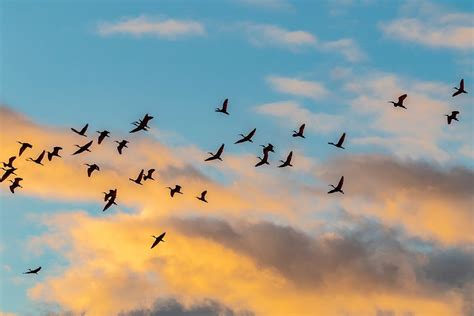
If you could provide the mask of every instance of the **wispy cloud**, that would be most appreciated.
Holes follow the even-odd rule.
[[[325,96],[329,93],[322,83],[318,82],[304,80],[296,78],[285,77],[279,76],[267,76],[266,80],[271,86],[275,90],[284,93],[297,96],[301,96],[309,98],[316,100],[320,99]]]
[[[258,7],[268,9],[278,10],[285,9],[289,9],[293,7],[288,1],[284,0],[234,0],[236,1],[243,4],[250,6]]]

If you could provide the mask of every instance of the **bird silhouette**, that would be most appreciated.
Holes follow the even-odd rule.
[[[120,141],[114,141],[118,144],[117,149],[118,153],[121,155],[123,151],[124,148],[128,148],[127,144],[130,143],[126,140],[121,140],[123,141],[118,142]]]
[[[11,174],[16,175],[15,170],[16,172],[17,168],[9,168],[7,169],[3,167],[0,169],[3,169],[5,171],[1,178],[0,177],[0,182],[2,182],[7,179]]]
[[[87,124],[79,131],[74,128],[71,128],[72,131],[81,136],[86,137],[87,137],[86,132],[88,128],[88,124]]]
[[[343,190],[342,189],[344,181],[344,176],[342,176],[339,181],[337,185],[337,186],[332,185],[328,185],[334,188],[328,192],[328,194],[335,193],[335,192],[339,192],[343,194],[344,194]]]
[[[79,148],[79,149],[75,151],[72,155],[76,155],[82,153],[86,151],[89,152],[91,152],[89,148],[90,148],[93,142],[92,139],[91,141],[82,146],[76,145],[75,146]]]
[[[270,165],[269,164],[268,160],[269,156],[268,152],[264,152],[263,158],[260,157],[256,157],[261,160],[254,166],[257,167],[261,166],[265,164],[266,164]]]
[[[13,168],[14,166],[13,167],[13,163],[16,159],[16,156],[13,156],[9,158],[8,161],[9,162],[2,162],[4,167],[6,167]]]
[[[101,144],[103,140],[107,137],[110,137],[110,132],[106,130],[102,131],[97,131],[98,134],[99,132],[98,143],[99,144]]]
[[[451,124],[452,120],[459,121],[457,117],[457,115],[461,112],[457,111],[451,111],[453,112],[449,115],[445,115],[447,118],[447,123],[450,124]]]
[[[35,163],[43,166],[42,161],[44,157],[46,151],[44,150],[43,150],[36,159],[31,158],[31,157],[25,160],[30,161],[31,161]]]
[[[63,149],[62,147],[56,146],[54,147],[52,152],[48,152],[47,156],[49,161],[51,161],[53,157],[59,157],[61,158],[60,154],[59,156],[59,151]]]
[[[117,189],[112,189],[110,190],[108,191],[110,192],[103,192],[104,196],[104,201],[107,201],[117,194]]]
[[[142,169],[136,179],[129,178],[129,180],[130,180],[135,183],[141,185],[142,185],[141,181],[142,181],[144,174],[144,169]]]
[[[263,147],[263,152],[264,154],[269,152],[273,152],[274,154],[274,147],[270,142],[269,144],[265,146],[266,145],[261,145],[259,146]]]
[[[164,233],[163,233],[159,236],[157,237],[153,235],[152,237],[156,239],[155,240],[152,245],[150,249],[153,249],[157,244],[158,246],[159,242],[165,242],[164,237],[166,233],[165,231]]]
[[[100,169],[98,165],[96,164],[86,164],[84,165],[88,166],[87,173],[89,178],[90,176],[91,178],[92,173],[95,171],[100,171]]]
[[[407,94],[404,94],[400,96],[399,97],[397,102],[392,101],[388,101],[388,103],[392,103],[394,107],[400,107],[406,109],[407,109],[403,104],[403,103],[407,96]]]
[[[205,161],[209,161],[216,160],[216,159],[222,161],[221,155],[222,155],[224,148],[224,147],[226,145],[222,144],[214,155],[212,152],[207,152],[212,156],[206,159],[205,160]]]
[[[299,128],[299,130],[297,131],[294,130],[292,136],[294,137],[298,137],[305,138],[305,136],[303,135],[305,127],[305,124],[302,124]]]
[[[173,197],[174,197],[174,195],[179,193],[180,194],[184,194],[181,191],[181,186],[176,184],[174,188],[168,187],[166,188],[170,189],[170,196]]]
[[[277,167],[280,167],[278,168],[286,167],[288,166],[293,167],[293,165],[291,163],[293,153],[291,150],[287,157],[285,161],[281,160],[279,161],[283,163]]]
[[[253,129],[253,130],[246,135],[240,134],[238,135],[242,136],[242,138],[236,141],[234,144],[237,144],[247,142],[253,142],[252,139],[256,131],[256,128]]]
[[[22,142],[18,141],[19,144],[21,144],[21,146],[19,150],[19,155],[17,156],[21,156],[24,151],[28,148],[30,148],[34,147],[30,144],[25,142]]]
[[[214,111],[222,113],[229,115],[228,111],[227,113],[228,103],[228,99],[226,98],[223,103],[222,106],[222,108],[216,108],[216,110]]]
[[[12,183],[9,188],[12,194],[16,193],[14,192],[17,187],[23,188],[19,183],[24,179],[17,177],[13,180],[8,180]]]
[[[103,209],[103,213],[105,211],[113,205],[117,205],[115,202],[117,195],[117,189],[112,189],[114,190],[109,190],[108,194],[104,192],[105,196],[104,199],[107,203],[105,205]]]
[[[133,133],[137,132],[141,130],[145,130],[145,131],[149,129],[148,122],[153,119],[153,116],[151,116],[147,114],[142,118],[144,119],[139,119],[139,121],[131,123],[137,127],[133,129],[128,133]]]
[[[328,142],[328,144],[329,144],[342,149],[346,149],[343,146],[344,141],[346,136],[346,133],[343,133],[342,136],[341,136],[336,144],[332,142]]]
[[[454,86],[455,91],[456,89],[457,91],[453,93],[452,97],[454,97],[460,94],[465,93],[467,94],[467,91],[465,91],[464,86],[464,79],[461,79],[459,86],[459,88],[455,87]]]
[[[41,266],[35,269],[28,269],[28,271],[23,273],[24,274],[38,274],[38,273],[42,268]]]
[[[206,199],[207,190],[206,190],[202,192],[200,196],[196,197],[199,200],[203,202],[208,203],[208,201]]]
[[[150,169],[146,172],[148,173],[144,175],[143,178],[144,181],[151,180],[156,180],[153,178],[153,174],[155,171],[155,169]]]

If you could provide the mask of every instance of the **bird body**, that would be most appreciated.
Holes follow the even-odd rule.
[[[86,151],[91,152],[89,148],[90,148],[93,142],[92,139],[91,141],[82,146],[76,145],[75,146],[79,148],[79,149],[75,151],[72,155],[76,155],[82,153]]]
[[[109,136],[110,132],[106,130],[102,131],[97,131],[98,134],[99,132],[98,143],[99,144],[101,144],[103,140],[107,137],[111,137]]]
[[[19,155],[17,156],[21,156],[24,151],[28,148],[30,148],[34,147],[30,144],[25,142],[22,142],[18,141],[19,144],[21,144],[21,146],[19,150]]]
[[[203,202],[208,203],[208,201],[206,199],[207,190],[203,191],[199,197],[195,197],[199,200]]]
[[[328,194],[335,193],[335,192],[339,192],[343,194],[344,194],[343,190],[342,189],[344,181],[344,176],[342,176],[339,181],[337,185],[337,186],[332,185],[328,185],[334,188],[328,192]]]
[[[216,110],[214,111],[218,112],[228,115],[230,114],[227,112],[228,104],[228,99],[226,98],[223,103],[222,106],[222,108],[216,108]]]
[[[406,109],[407,109],[403,104],[404,100],[407,98],[407,94],[404,94],[400,96],[399,97],[397,102],[392,101],[388,101],[388,102],[393,104],[394,107],[400,107]]]
[[[175,194],[184,194],[181,191],[181,186],[176,184],[174,188],[168,187],[169,190],[170,188],[170,196],[173,197],[174,197]]]
[[[460,84],[459,83],[460,87],[459,88],[455,87],[454,86],[455,91],[456,89],[457,91],[453,93],[452,97],[454,97],[463,93],[466,93],[467,95],[467,91],[465,91],[464,86],[464,79],[461,79]]]
[[[299,130],[297,131],[293,131],[292,137],[293,136],[294,137],[298,137],[305,138],[304,134],[305,124],[302,124],[299,128]]]
[[[257,167],[261,166],[265,164],[269,165],[269,164],[268,160],[269,156],[268,152],[264,152],[263,158],[259,157],[256,157],[261,160],[254,166]]]
[[[104,201],[106,201],[107,202],[103,209],[103,213],[105,211],[113,205],[117,205],[115,202],[117,194],[117,189],[112,189],[114,190],[109,190],[109,192],[107,193],[103,193],[105,194]]]
[[[283,163],[277,167],[280,167],[278,168],[286,167],[288,166],[293,167],[293,165],[291,163],[293,153],[291,150],[287,157],[285,161],[281,160],[279,161]]]
[[[328,144],[329,144],[342,149],[346,149],[341,145],[343,145],[346,135],[346,133],[343,133],[341,137],[340,137],[338,142],[336,144],[331,142],[328,142]]]
[[[126,140],[121,140],[123,141],[118,142],[120,141],[116,141],[114,142],[118,143],[117,150],[120,155],[122,154],[124,148],[128,148],[127,144],[130,143]]]
[[[164,237],[166,234],[166,232],[162,233],[161,235],[157,237],[153,235],[152,237],[156,239],[155,240],[152,245],[150,249],[153,249],[157,244],[158,246],[159,242],[165,242]]]
[[[453,120],[458,121],[459,121],[457,117],[457,115],[461,112],[457,111],[451,111],[453,112],[449,115],[444,115],[447,116],[447,122],[449,126]]]
[[[247,142],[253,142],[252,139],[256,131],[256,128],[253,129],[253,130],[246,135],[241,134],[239,135],[243,137],[242,138],[236,141],[234,144],[237,144]]]
[[[87,137],[86,132],[88,128],[88,124],[87,124],[79,131],[73,128],[71,128],[72,131],[81,136],[86,137]]]
[[[222,144],[219,148],[215,154],[214,154],[211,152],[208,153],[212,156],[204,160],[207,161],[218,160],[222,161],[222,160],[221,156],[224,150],[224,144]]]
[[[136,179],[129,178],[129,180],[130,180],[135,183],[141,185],[142,185],[141,181],[142,181],[144,174],[144,169],[142,169]]]
[[[12,184],[9,188],[12,194],[16,193],[14,192],[17,187],[23,188],[19,183],[24,179],[17,177],[13,180],[10,180],[10,181]]]
[[[53,157],[62,157],[59,155],[59,151],[63,149],[61,148],[63,147],[55,146],[52,151],[53,152],[48,152],[48,155],[47,156],[49,161],[51,161]]]

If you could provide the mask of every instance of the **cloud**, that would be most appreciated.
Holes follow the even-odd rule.
[[[303,80],[295,78],[284,77],[278,76],[267,76],[266,80],[271,86],[274,90],[292,95],[301,96],[313,99],[318,100],[329,94],[327,90],[322,83],[310,81]]]
[[[345,59],[351,62],[356,62],[361,61],[367,59],[367,55],[361,50],[353,39],[344,38],[339,40],[325,42],[321,44],[320,48],[324,51],[333,52],[337,52],[343,55]]]
[[[135,18],[124,18],[117,22],[103,22],[98,25],[97,29],[97,33],[103,36],[108,36],[116,34],[125,34],[138,37],[146,35],[150,35],[162,38],[174,39],[179,37],[188,36],[201,36],[206,33],[205,28],[200,22],[189,20],[180,20],[165,18],[152,18],[142,15]]]
[[[294,7],[287,1],[285,0],[236,0],[237,2],[250,6],[263,8],[277,10],[290,9]]]

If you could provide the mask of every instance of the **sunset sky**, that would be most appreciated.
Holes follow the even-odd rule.
[[[8,179],[0,184],[0,315],[67,315],[306,316],[417,316],[474,315],[474,102],[474,5],[472,1],[379,1],[371,0],[295,1],[284,0],[102,1],[1,1],[0,7],[0,162],[18,154],[20,140],[34,145],[13,162],[24,187],[11,194]],[[63,146],[62,157],[40,166],[25,160],[55,146]],[[149,131],[129,134],[132,124],[146,113],[153,115]],[[136,185],[128,179],[149,168],[156,168],[155,180]],[[254,167],[266,143],[276,146],[268,166]],[[103,212],[103,191],[118,188],[117,205]],[[203,161],[224,142],[223,161]],[[76,147],[94,139],[91,152],[73,156]],[[344,195],[326,193],[344,175]],[[406,110],[387,103],[407,92]],[[254,143],[233,143],[256,127]],[[293,168],[275,167],[293,150]],[[166,232],[165,242],[151,250],[152,236]],[[96,130],[109,130],[112,136],[98,146]],[[117,154],[114,140],[130,140],[122,156]],[[101,170],[88,179],[85,163],[97,163]],[[171,198],[166,187],[180,184],[184,194]],[[213,111],[228,97],[230,116]],[[329,145],[346,132],[345,151]],[[468,94],[451,97],[463,77]],[[291,133],[305,122],[305,139],[291,137]],[[444,115],[459,110],[459,121],[448,125]],[[88,123],[87,139],[71,132],[70,127],[78,129]],[[207,205],[194,198],[207,189]],[[42,265],[39,275],[21,274]]]

